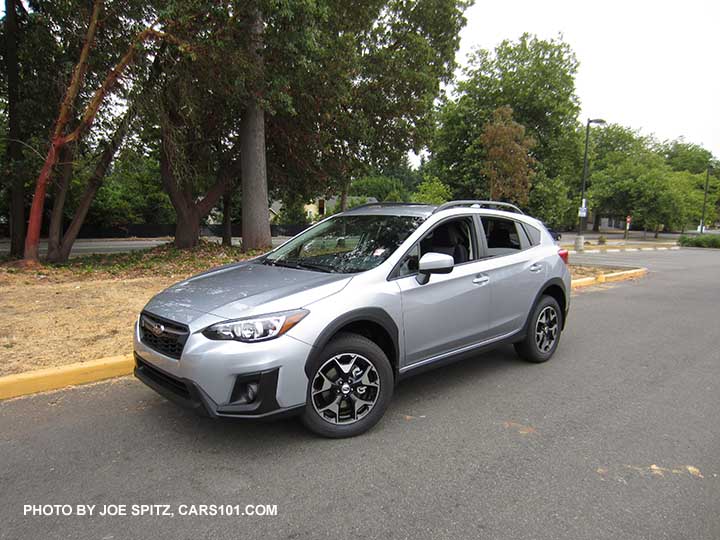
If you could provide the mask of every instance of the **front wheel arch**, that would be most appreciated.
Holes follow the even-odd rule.
[[[398,380],[400,351],[399,342],[399,331],[395,322],[387,312],[380,308],[361,308],[344,314],[333,321],[325,327],[313,344],[313,349],[305,364],[305,372],[310,378],[310,366],[315,359],[332,340],[342,333],[349,333],[359,335],[371,340],[383,350],[393,370],[393,374],[396,381]]]

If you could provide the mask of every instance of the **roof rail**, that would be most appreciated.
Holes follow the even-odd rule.
[[[349,208],[345,211],[350,211],[362,208],[371,207],[381,207],[404,206],[433,206],[427,203],[405,202],[371,202],[369,203],[365,203],[361,205]]]
[[[513,204],[499,201],[483,200],[459,200],[457,201],[450,201],[439,206],[432,212],[434,213],[456,207],[473,207],[477,208],[486,207],[492,208],[495,207],[500,210],[508,209],[516,213],[525,214],[520,208]]]

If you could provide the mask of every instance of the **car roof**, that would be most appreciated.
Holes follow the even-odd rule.
[[[471,201],[453,201],[447,203],[445,208],[430,204],[414,203],[385,203],[381,202],[365,204],[345,211],[343,215],[386,215],[420,217],[426,219],[435,213],[439,215],[448,215],[463,214],[468,212],[501,217],[509,217],[515,219],[530,218],[531,222],[536,220],[532,217],[517,211],[512,212],[475,204]],[[486,204],[493,204],[489,202],[477,201]]]
[[[434,205],[415,203],[370,203],[346,210],[343,214],[348,215],[391,215],[400,216],[421,217],[426,218],[430,216],[437,207]]]

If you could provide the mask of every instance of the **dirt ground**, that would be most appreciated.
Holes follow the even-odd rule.
[[[36,369],[131,353],[133,324],[142,308],[153,295],[173,283],[181,280],[184,276],[149,277],[133,279],[122,278],[89,280],[70,279],[65,281],[35,277],[5,275],[0,285],[0,376]],[[592,276],[609,269],[571,265],[573,278]]]
[[[131,353],[132,348],[132,330],[134,321],[145,304],[153,295],[177,280],[169,278],[142,278],[126,280],[77,281],[65,283],[0,284],[0,375]]]

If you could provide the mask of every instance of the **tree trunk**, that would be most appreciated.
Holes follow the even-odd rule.
[[[269,219],[266,163],[264,112],[259,103],[261,92],[257,91],[257,97],[244,113],[240,128],[242,195],[242,242],[243,250],[264,249],[270,247],[272,243]],[[263,71],[263,22],[261,12],[255,9],[250,30],[250,56],[262,78]]]
[[[131,104],[110,140],[105,143],[105,147],[90,178],[70,224],[58,244],[57,249],[49,249],[47,259],[51,262],[66,262],[69,258],[72,248],[86,217],[93,200],[105,177],[115,155],[119,149],[136,114],[135,104]],[[50,238],[53,239],[52,224],[51,220],[51,231]]]
[[[600,226],[601,216],[599,212],[594,215],[593,230],[592,228],[593,232],[599,232],[600,230]]]
[[[231,214],[232,188],[232,183],[228,180],[223,197],[223,222],[222,245],[228,247],[232,246],[232,218]]]
[[[23,255],[23,245],[25,233],[24,188],[24,181],[22,176],[17,169],[17,163],[22,159],[22,150],[19,142],[21,138],[18,109],[19,95],[19,65],[17,55],[17,49],[18,29],[17,25],[16,0],[5,0],[5,63],[7,82],[8,139],[6,147],[6,166],[5,175],[10,188],[10,235],[11,239],[10,254],[19,257]]]
[[[180,249],[189,249],[197,246],[199,242],[200,226],[200,220],[209,214],[222,195],[225,189],[225,176],[221,174],[217,181],[207,192],[204,198],[196,203],[189,187],[179,185],[173,170],[169,153],[167,127],[161,127],[160,167],[161,179],[164,188],[167,193],[176,212],[176,228],[174,246]]]
[[[349,182],[345,181],[342,185],[341,191],[340,204],[340,208],[344,213],[348,208],[348,200]]]
[[[659,236],[659,233],[660,227],[658,224],[655,228],[654,233],[654,237],[656,240]]]
[[[48,261],[53,262],[66,262],[69,258],[72,248],[97,191],[101,184],[105,174],[97,178],[95,173],[87,186],[78,206],[74,217],[64,234],[59,249],[56,254],[48,253]]]
[[[200,224],[200,216],[195,205],[191,205],[184,210],[186,211],[177,212],[177,219],[174,245],[179,249],[190,249],[195,247],[199,244]]]
[[[59,181],[55,185],[55,194],[49,228],[47,260],[51,261],[57,261],[59,257],[62,240],[63,229],[64,207],[73,170],[74,151],[72,145],[66,145],[61,149],[60,154]]]

